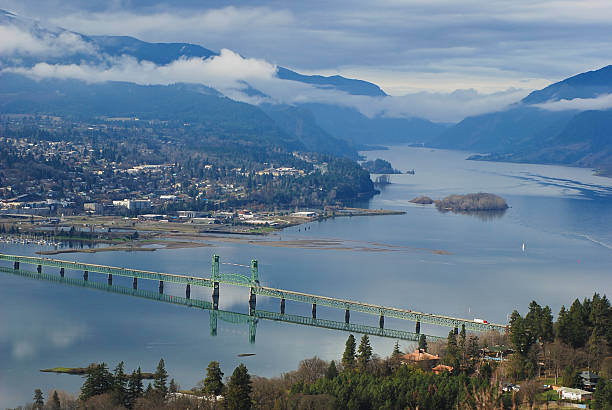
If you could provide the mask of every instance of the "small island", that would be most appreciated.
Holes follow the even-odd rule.
[[[434,202],[433,199],[427,196],[425,196],[421,195],[421,196],[414,198],[411,200],[409,202],[417,204],[426,205],[432,204]]]
[[[390,162],[384,160],[379,158],[375,159],[377,160],[371,161],[367,161],[362,163],[362,167],[366,170],[371,173],[380,174],[401,174],[401,171],[393,168]]]
[[[504,211],[509,207],[503,198],[494,194],[486,193],[470,193],[472,194],[458,195],[451,195],[439,200],[434,201],[436,208],[441,211],[465,212],[488,211]]]

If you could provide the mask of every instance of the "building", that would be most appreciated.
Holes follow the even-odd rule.
[[[585,389],[585,390],[592,391],[594,390],[600,378],[600,376],[589,371],[582,371],[580,374],[581,380],[582,378],[582,383]]]
[[[130,210],[138,210],[147,209],[151,207],[151,202],[148,200],[139,200],[125,199],[121,201],[113,201],[113,205],[116,207],[124,207]]]
[[[439,356],[428,353],[423,349],[419,349],[417,348],[411,353],[406,354],[401,357],[402,363],[409,365],[419,366],[418,367],[424,370],[428,370],[432,369],[438,365],[440,360]]]
[[[578,401],[582,401],[592,399],[592,392],[580,389],[562,387],[558,389],[560,396],[561,400],[562,399]]]
[[[436,374],[440,374],[440,373],[444,372],[453,373],[451,372],[455,369],[451,366],[444,365],[442,364],[438,364],[438,365],[432,368],[432,372]]]
[[[83,206],[85,211],[88,212],[99,214],[103,212],[104,208],[102,204],[98,203],[85,203]]]

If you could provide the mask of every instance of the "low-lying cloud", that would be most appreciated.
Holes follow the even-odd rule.
[[[557,101],[551,101],[540,104],[535,104],[536,107],[550,111],[560,111],[575,110],[579,111],[594,110],[606,110],[612,108],[612,94],[606,94],[591,98],[562,99]]]
[[[83,40],[79,35],[66,31],[62,31],[57,34],[47,32],[43,34],[37,35],[10,25],[0,25],[0,56],[8,57],[21,56],[32,56],[55,57],[79,53],[94,54],[96,51],[93,45]]]

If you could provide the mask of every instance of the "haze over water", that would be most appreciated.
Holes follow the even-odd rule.
[[[503,323],[515,308],[524,313],[531,299],[551,306],[555,316],[562,304],[569,305],[576,298],[591,297],[594,291],[612,294],[612,179],[593,176],[591,170],[554,166],[466,161],[467,153],[394,146],[391,150],[365,152],[368,158],[385,158],[402,171],[415,169],[416,175],[392,175],[392,183],[366,205],[375,208],[406,210],[406,215],[370,217],[337,218],[290,228],[265,238],[266,244],[239,242],[211,242],[212,247],[141,252],[114,252],[91,254],[61,254],[57,258],[175,273],[209,275],[212,254],[220,254],[221,261],[248,265],[251,259],[259,259],[260,281],[265,285],[422,311]],[[141,299],[32,280],[0,273],[0,407],[21,405],[30,400],[34,389],[60,388],[76,393],[83,380],[77,376],[39,373],[39,369],[60,366],[84,366],[95,361],[105,361],[111,368],[124,359],[128,370],[141,365],[144,371],[151,371],[163,356],[169,372],[184,388],[191,388],[204,374],[208,361],[218,360],[227,375],[242,361],[253,375],[272,376],[297,368],[299,360],[317,355],[327,360],[340,358],[347,333],[260,320],[255,344],[249,344],[248,326],[219,322],[217,336],[211,337],[208,312]],[[503,196],[511,207],[499,218],[438,212],[433,206],[412,205],[409,200],[421,194],[436,198],[473,192],[490,192]],[[220,309],[247,312],[248,290],[221,287]],[[31,255],[42,247],[0,244],[0,252]],[[372,337],[375,353],[389,355],[394,340]],[[344,311],[318,307],[318,317],[343,321]],[[287,313],[310,315],[310,306],[287,301]],[[351,321],[377,326],[379,318],[351,313]],[[385,327],[414,330],[414,323],[387,319]],[[278,301],[258,298],[257,308],[278,311]],[[422,333],[445,335],[448,329],[422,325]],[[192,289],[192,297],[210,300],[210,289]],[[184,295],[184,288],[166,285],[167,294]],[[249,272],[244,268],[222,264],[222,271]],[[139,288],[156,290],[157,283],[139,282]],[[131,287],[130,279],[115,278],[115,283]],[[238,358],[238,353],[257,353],[252,357]],[[90,280],[105,280],[101,275],[90,274]],[[284,241],[292,241],[284,246],[269,246]],[[329,241],[312,245],[315,238]],[[404,350],[413,347],[404,341]]]

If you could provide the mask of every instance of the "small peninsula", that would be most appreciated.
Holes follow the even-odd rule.
[[[472,194],[458,195],[451,195],[439,200],[434,201],[436,208],[441,211],[465,212],[482,211],[501,211],[506,210],[508,206],[505,200],[499,196],[489,193],[470,193]]]
[[[371,173],[378,174],[401,174],[401,171],[393,168],[390,162],[379,158],[375,159],[377,160],[371,161],[367,161],[362,163],[362,167],[366,170]]]

